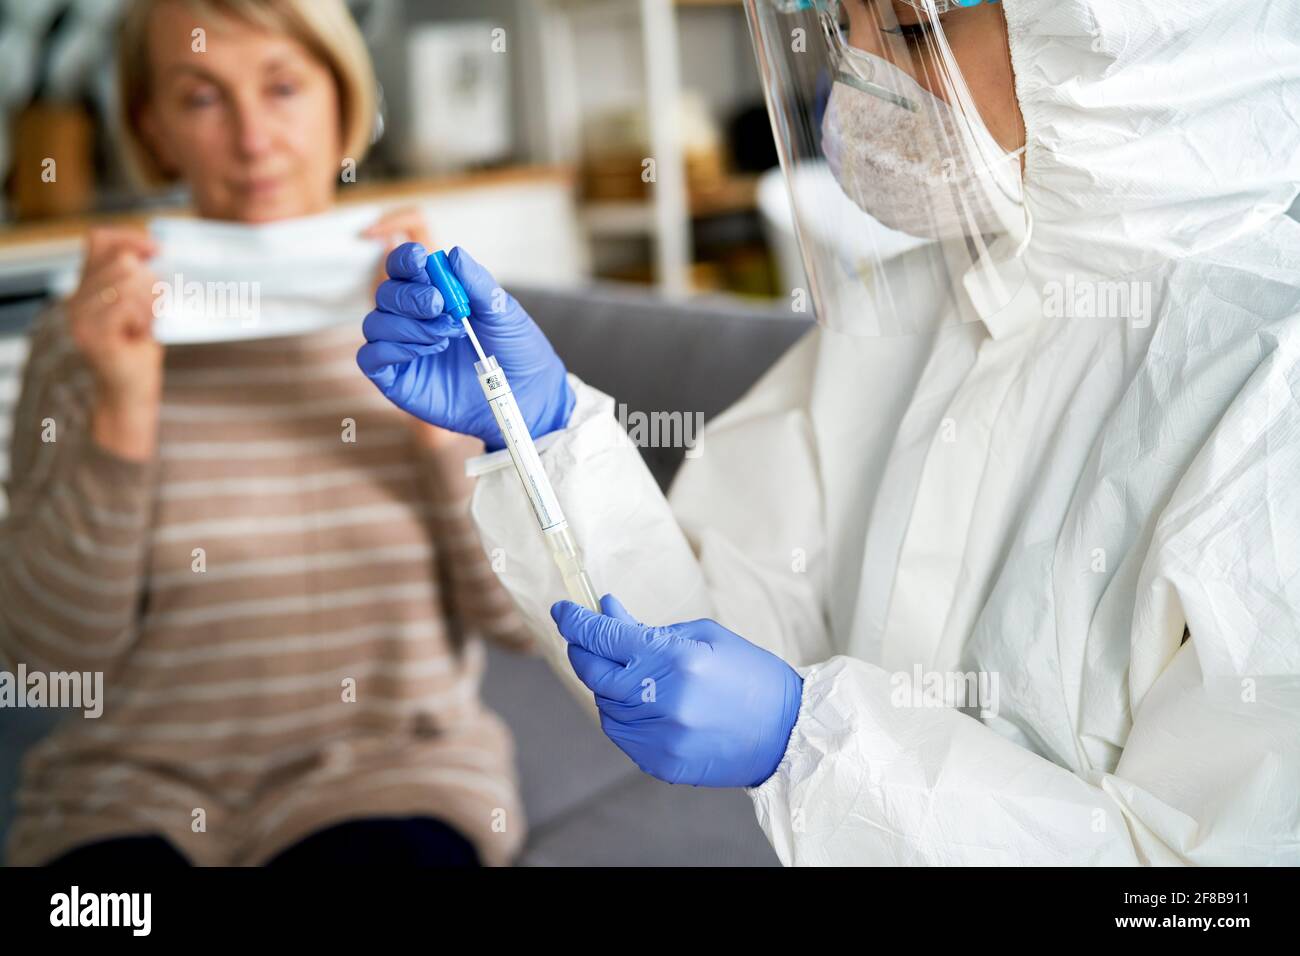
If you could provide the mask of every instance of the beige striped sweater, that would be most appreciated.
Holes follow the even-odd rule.
[[[478,701],[483,635],[523,646],[522,623],[491,571],[468,516],[464,441],[434,453],[416,444],[405,420],[356,369],[359,323],[303,337],[167,349],[159,454],[148,465],[124,460],[98,447],[88,433],[91,378],[54,307],[37,323],[14,426],[9,520],[0,533],[0,665],[9,670],[103,671],[105,708],[98,720],[73,712],[26,756],[7,857],[14,864],[38,864],[84,841],[145,831],[164,835],[199,864],[257,864],[314,830],[350,818],[371,815],[434,815],[459,828],[489,864],[507,863],[519,848],[526,829],[513,771],[513,742],[503,722]],[[54,442],[41,440],[45,420],[55,422]]]

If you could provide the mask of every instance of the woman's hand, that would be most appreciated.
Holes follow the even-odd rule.
[[[101,447],[131,460],[148,460],[156,451],[158,415],[162,389],[164,348],[152,337],[156,279],[146,263],[158,251],[151,238],[137,230],[104,228],[90,230],[81,282],[66,304],[69,334],[89,365],[96,382],[91,432]]]

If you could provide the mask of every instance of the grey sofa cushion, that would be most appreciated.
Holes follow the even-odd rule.
[[[509,723],[515,738],[517,767],[531,835],[519,862],[523,865],[775,865],[778,861],[756,821],[751,801],[743,792],[668,786],[643,774],[599,730],[540,658],[492,650],[483,691],[485,701]]]
[[[708,421],[734,403],[790,346],[812,327],[811,322],[774,309],[726,299],[673,302],[625,287],[605,285],[575,293],[535,289],[511,290],[549,337],[569,370],[626,406],[628,412],[701,412]],[[664,488],[684,457],[685,448],[641,447],[642,454],[655,477]]]
[[[750,799],[742,791],[674,787],[637,772],[617,787],[599,793],[565,818],[534,831],[519,862],[523,866],[779,866],[779,861],[756,822]]]

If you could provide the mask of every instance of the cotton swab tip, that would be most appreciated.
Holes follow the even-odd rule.
[[[462,323],[477,355],[485,365],[487,361],[487,357],[479,341],[467,316],[462,318]]]

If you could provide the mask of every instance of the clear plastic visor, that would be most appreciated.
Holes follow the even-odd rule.
[[[867,335],[907,334],[929,328],[937,315],[976,319],[1007,306],[1018,289],[1017,270],[1004,267],[1021,252],[1029,232],[1020,179],[1020,126],[1002,8],[995,0],[746,0],[747,12],[789,194],[791,227],[798,239],[805,275],[788,279],[797,309],[801,291],[807,291],[819,322],[837,330]]]

